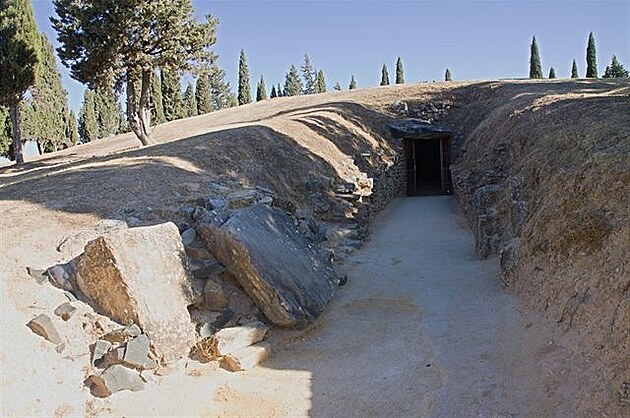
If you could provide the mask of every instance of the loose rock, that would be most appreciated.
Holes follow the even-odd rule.
[[[183,245],[186,247],[192,244],[194,241],[196,237],[196,232],[193,228],[189,228],[182,232],[181,237]]]
[[[107,397],[116,392],[125,390],[134,391],[139,391],[143,389],[143,382],[140,376],[136,371],[127,368],[121,365],[115,365],[111,366],[99,376],[95,375],[90,376],[86,381],[86,385],[90,387],[92,395],[99,397]]]
[[[112,346],[111,342],[104,340],[98,340],[93,344],[92,348],[91,365],[94,367],[98,367],[101,361],[108,352]]]
[[[76,313],[77,309],[75,306],[74,306],[69,302],[65,302],[57,307],[54,311],[54,313],[65,321],[67,321]]]
[[[204,292],[203,296],[204,302],[204,307],[209,310],[214,311],[221,311],[225,309],[229,306],[229,297],[224,288],[219,281],[211,277],[207,279],[204,288]]]
[[[245,347],[247,347],[262,340],[266,334],[268,327],[260,322],[255,322],[250,324],[238,327],[224,328],[215,333],[213,338],[216,342],[217,351],[219,355],[224,355],[235,352]]]
[[[123,324],[137,323],[148,336],[158,357],[167,362],[185,355],[196,339],[195,331],[188,314],[187,307],[191,302],[190,278],[183,263],[185,256],[178,229],[172,222],[159,225],[112,231],[88,243],[77,265],[77,283],[84,294],[98,305],[113,319]]]
[[[149,356],[150,350],[150,343],[149,339],[144,333],[127,342],[123,358],[124,362],[134,367],[137,367],[145,369],[152,369],[158,366]]]
[[[53,323],[50,317],[45,314],[40,314],[26,325],[36,334],[56,345],[62,344],[62,339],[56,328]]]
[[[301,328],[319,316],[335,293],[338,286],[338,279],[332,267],[330,259],[324,251],[311,243],[297,231],[291,218],[279,209],[263,205],[256,205],[236,212],[220,229],[208,224],[198,225],[197,230],[211,252],[231,273],[272,323],[282,326]]]
[[[220,367],[228,371],[234,372],[251,370],[256,366],[263,363],[269,356],[271,349],[270,345],[266,342],[263,342],[241,349],[233,353],[228,354],[222,357],[220,363]]]

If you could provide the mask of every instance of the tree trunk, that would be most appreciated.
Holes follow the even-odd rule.
[[[143,145],[149,145],[153,143],[151,136],[150,121],[150,101],[149,97],[150,91],[151,70],[142,69],[142,73],[140,87],[140,95],[139,102],[137,96],[136,85],[133,74],[129,73],[127,83],[127,100],[128,118],[131,129]]]
[[[10,106],[10,112],[12,123],[12,128],[13,146],[16,166],[21,166],[24,162],[22,140],[21,136],[20,121],[19,102]]]

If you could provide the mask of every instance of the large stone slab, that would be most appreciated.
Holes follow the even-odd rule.
[[[89,242],[77,265],[77,282],[81,291],[113,319],[125,325],[138,324],[148,336],[158,358],[165,363],[187,354],[196,339],[196,334],[187,309],[192,297],[190,277],[185,266],[185,255],[178,229],[172,222],[153,226],[114,230]]]
[[[197,230],[211,252],[236,278],[241,285],[271,322],[280,326],[302,328],[319,316],[335,293],[338,286],[338,280],[328,256],[299,233],[290,217],[280,209],[261,204],[237,211],[220,227],[204,224],[197,225]]]

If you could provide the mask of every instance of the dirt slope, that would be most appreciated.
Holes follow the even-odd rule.
[[[370,199],[345,200],[334,190],[350,181],[366,196],[372,191],[368,180],[399,161],[385,123],[399,116],[432,117],[457,131],[455,173],[459,196],[477,239],[477,251],[484,256],[503,251],[504,281],[534,307],[567,329],[575,352],[593,360],[587,374],[595,376],[594,406],[620,408],[630,395],[621,393],[623,382],[630,381],[628,321],[630,317],[627,251],[630,245],[628,225],[630,130],[630,87],[627,81],[567,81],[444,83],[395,86],[272,100],[160,125],[155,128],[156,145],[140,149],[131,135],[97,141],[34,160],[18,172],[10,167],[0,168],[1,251],[0,276],[3,316],[2,343],[2,392],[21,399],[6,411],[50,415],[64,406],[54,400],[52,388],[41,389],[35,382],[57,382],[64,394],[77,393],[82,385],[63,376],[81,375],[79,353],[52,369],[37,367],[31,360],[41,358],[41,364],[52,364],[55,355],[23,325],[38,312],[51,308],[58,295],[33,283],[24,270],[26,266],[42,268],[73,257],[72,248],[56,249],[67,236],[93,228],[101,218],[118,218],[139,225],[168,220],[180,221],[179,209],[197,198],[212,195],[215,182],[231,190],[262,185],[276,192],[278,206],[310,213],[329,222],[365,222]],[[448,111],[436,114],[423,110],[426,103],[441,103]],[[84,394],[70,403],[75,413],[82,411]],[[20,346],[21,357],[12,351]]]

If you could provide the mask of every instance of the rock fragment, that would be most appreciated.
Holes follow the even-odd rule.
[[[229,296],[224,288],[218,280],[216,280],[212,277],[207,279],[204,287],[203,298],[205,308],[212,311],[221,311],[225,309],[229,306]]]
[[[265,342],[261,342],[251,346],[243,348],[233,353],[228,354],[222,357],[220,363],[220,367],[228,371],[234,372],[241,371],[247,371],[252,369],[256,366],[263,363],[269,356],[271,349],[269,344]]]
[[[26,324],[34,333],[40,336],[54,344],[57,345],[61,344],[63,342],[61,337],[54,324],[50,317],[45,314],[41,314]]]
[[[98,367],[101,361],[108,352],[112,346],[111,342],[104,340],[97,340],[92,346],[91,365],[94,367]]]
[[[256,343],[262,340],[266,334],[268,327],[260,322],[255,322],[250,324],[236,327],[224,328],[215,333],[212,338],[216,341],[216,347],[219,355],[224,355],[232,353]]]
[[[137,336],[128,342],[127,342],[124,354],[123,361],[131,366],[146,369],[152,369],[158,366],[149,356],[150,350],[150,343],[149,338],[144,334],[142,334]]]
[[[115,364],[106,369],[101,375],[92,375],[86,380],[86,384],[90,389],[93,396],[100,397],[107,397],[114,393],[125,390],[134,391],[139,391],[143,389],[143,382],[139,374],[134,370],[125,367],[121,365]]]
[[[67,321],[76,313],[77,309],[75,306],[74,306],[69,302],[65,302],[57,307],[54,311],[54,313],[65,321]]]

